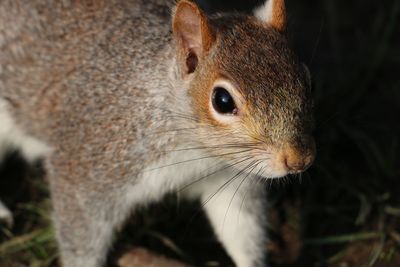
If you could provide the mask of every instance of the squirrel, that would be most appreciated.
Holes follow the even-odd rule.
[[[10,146],[19,147],[29,159],[43,158],[54,211],[54,224],[63,267],[96,267],[104,265],[114,231],[135,208],[160,199],[168,192],[177,191],[186,197],[200,199],[217,237],[238,267],[255,267],[266,266],[265,246],[266,238],[265,190],[259,185],[265,180],[303,172],[312,164],[315,156],[315,143],[313,137],[313,111],[308,72],[289,47],[285,34],[286,17],[284,0],[270,0],[254,10],[253,14],[229,13],[205,14],[193,1],[143,0],[81,0],[77,1],[3,0],[0,4],[0,127],[11,129],[5,140]]]

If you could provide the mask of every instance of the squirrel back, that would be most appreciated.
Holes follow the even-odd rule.
[[[227,143],[259,143],[269,153],[275,153],[279,165],[282,158],[292,158],[293,165],[306,166],[311,162],[313,151],[311,138],[312,116],[307,73],[290,50],[284,35],[284,13],[278,9],[272,17],[268,15],[272,7],[267,5],[256,11],[256,17],[240,14],[217,14],[209,18],[185,1],[171,24],[169,16],[172,5],[159,0],[143,1],[68,1],[49,4],[38,0],[34,1],[3,1],[0,7],[0,19],[5,30],[1,40],[1,96],[12,104],[14,116],[26,131],[55,147],[60,155],[65,154],[59,164],[97,173],[92,166],[98,166],[99,170],[110,168],[118,162],[153,162],[163,156],[162,151],[188,141],[209,142],[221,146]],[[220,87],[229,90],[238,111],[233,117],[217,113],[210,101],[214,89]],[[156,139],[148,133],[171,130],[177,128],[193,128],[178,136],[175,130]],[[138,165],[128,167],[124,164],[118,172],[132,172]],[[281,171],[275,172],[270,176],[279,176],[286,172],[285,165]],[[210,136],[225,136],[226,140],[220,138],[210,139]],[[72,153],[76,158],[69,158]],[[307,155],[305,162],[302,155]]]
[[[119,161],[126,161],[125,145],[140,139],[144,141],[147,127],[154,122],[153,128],[165,128],[165,122],[159,118],[165,115],[165,110],[156,107],[158,103],[165,103],[169,96],[158,89],[171,87],[170,82],[165,75],[169,70],[173,51],[170,46],[171,37],[169,22],[172,3],[168,4],[163,1],[63,1],[50,3],[38,1],[2,1],[0,8],[0,24],[5,28],[0,40],[1,76],[0,96],[9,102],[12,112],[18,123],[26,132],[49,144],[61,154],[65,152],[65,159],[72,153],[76,157],[70,161],[81,162],[77,168],[88,169],[84,163],[97,165],[98,157],[120,155]],[[85,153],[81,152],[83,144],[90,149]],[[105,163],[114,161],[102,158],[100,161]],[[147,151],[141,151],[138,155],[147,154]]]
[[[192,185],[189,195],[198,197],[207,202],[223,188],[222,201],[205,208],[217,234],[239,267],[263,266],[263,249],[264,196],[254,179],[276,178],[302,172],[312,164],[315,156],[315,145],[312,137],[313,119],[308,72],[291,51],[285,36],[285,9],[283,0],[270,0],[255,10],[254,15],[231,13],[224,13],[207,16],[195,3],[188,1],[137,0],[81,1],[4,0],[0,2],[0,115],[9,121],[8,138],[18,145],[12,133],[29,138],[45,156],[55,213],[55,221],[63,262],[66,267],[93,267],[102,265],[111,237],[112,229],[122,222],[132,208],[158,199],[168,192]],[[225,220],[230,223],[226,231],[219,231]],[[232,207],[235,215],[227,216],[226,207]],[[233,200],[238,193],[244,201]],[[252,195],[245,200],[248,191]]]

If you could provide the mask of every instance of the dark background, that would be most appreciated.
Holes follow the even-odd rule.
[[[354,0],[344,1],[322,0],[288,0],[288,38],[299,57],[310,69],[313,79],[313,93],[315,101],[317,156],[315,164],[300,180],[296,178],[268,184],[271,207],[271,221],[270,232],[273,243],[267,247],[273,264],[283,266],[400,266],[400,122],[400,0]],[[0,195],[14,211],[16,223],[12,230],[0,225],[0,267],[11,262],[36,263],[40,266],[53,265],[57,256],[49,224],[47,188],[41,179],[16,179],[25,177],[32,171],[40,178],[40,167],[31,168],[18,159],[18,154],[13,154],[0,169]],[[138,245],[202,267],[210,261],[219,262],[221,266],[229,266],[229,260],[215,241],[204,217],[196,213],[198,203],[184,204],[176,201],[176,196],[170,196],[162,203],[142,211],[120,235],[110,261],[132,246]],[[210,13],[223,10],[250,10],[258,1],[215,1],[199,1]],[[3,179],[13,173],[12,183]],[[22,236],[24,242],[16,242]]]

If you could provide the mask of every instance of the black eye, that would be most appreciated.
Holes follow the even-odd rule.
[[[221,87],[215,87],[214,90],[212,98],[212,103],[214,108],[218,113],[225,114],[236,114],[237,112],[237,108],[233,99],[229,92],[225,89]]]

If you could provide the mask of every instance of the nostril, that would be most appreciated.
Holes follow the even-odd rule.
[[[306,159],[304,159],[297,157],[290,157],[290,155],[284,157],[284,164],[286,168],[289,172],[300,172],[304,170],[304,169],[308,167],[308,165],[306,161]]]
[[[295,163],[290,166],[290,170],[297,172],[299,172],[303,170],[305,165],[304,164],[303,162],[299,162]]]
[[[286,156],[285,155],[283,160],[285,168],[289,170],[291,169],[288,163],[288,157]]]
[[[304,171],[309,167],[310,167],[314,160],[315,154],[313,151],[306,151],[297,149],[289,146],[290,147],[285,147],[282,154],[281,155],[281,166],[285,168],[289,173],[299,173]]]

